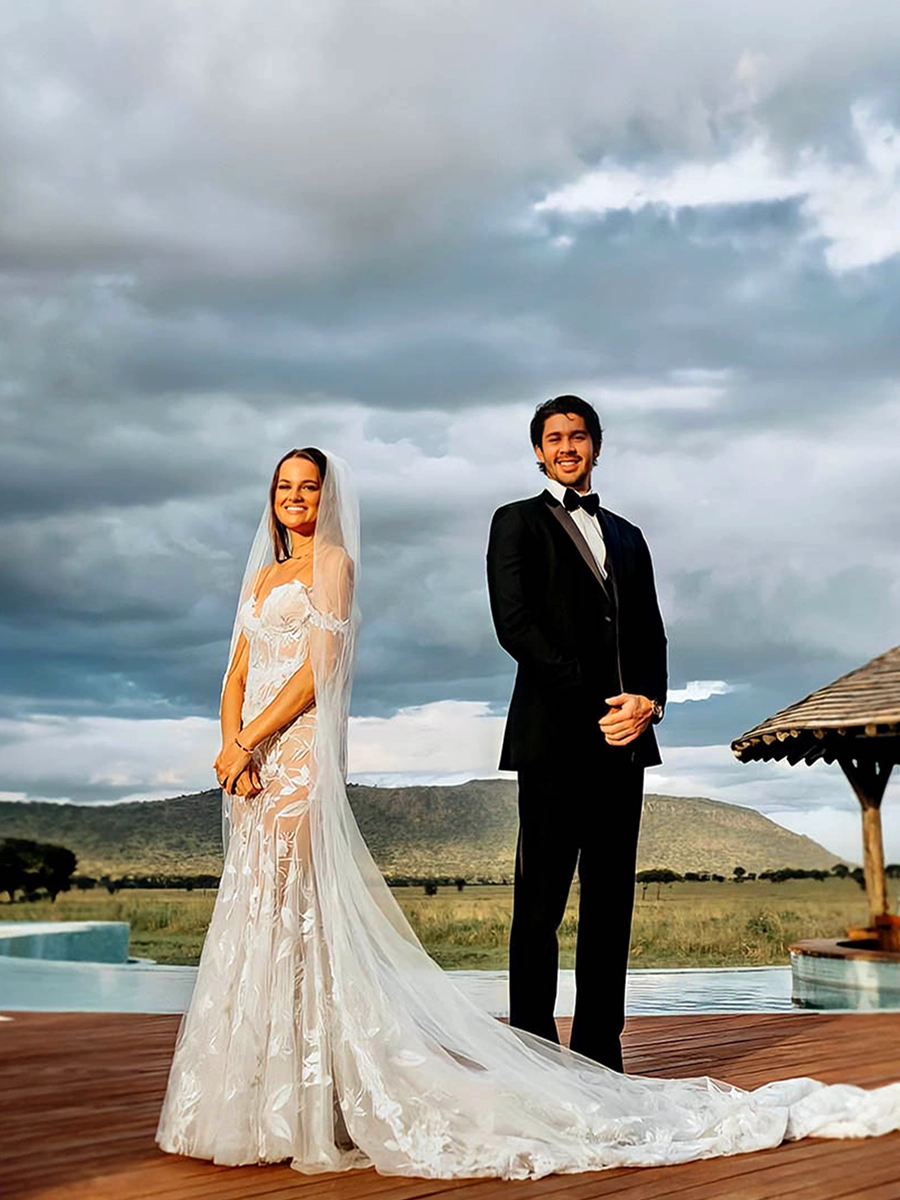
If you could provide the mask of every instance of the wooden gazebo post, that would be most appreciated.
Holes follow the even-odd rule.
[[[886,882],[880,805],[894,764],[864,757],[840,756],[838,762],[851,785],[862,808],[863,841],[864,861],[863,865],[870,916],[870,926],[875,929],[879,917],[891,911]]]
[[[871,928],[877,932],[884,949],[900,942],[900,922],[889,916],[891,908],[886,881],[880,807],[894,763],[900,762],[900,645],[758,724],[731,744],[734,754],[740,761],[787,761],[793,765],[803,761],[810,765],[819,760],[829,763],[838,762],[856,794],[862,810],[864,872]]]

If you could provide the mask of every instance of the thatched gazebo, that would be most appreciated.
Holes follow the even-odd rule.
[[[762,722],[732,742],[732,751],[741,762],[787,760],[792,766],[802,761],[811,764],[819,760],[840,764],[862,807],[865,886],[869,904],[871,929],[884,929],[883,948],[894,948],[896,917],[892,922],[885,876],[880,806],[894,764],[900,762],[900,645],[892,649]]]

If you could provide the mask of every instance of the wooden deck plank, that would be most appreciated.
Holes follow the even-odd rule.
[[[758,1196],[768,1200],[781,1194],[782,1181],[790,1184],[792,1177],[808,1179],[812,1164],[818,1177],[829,1153],[839,1162],[842,1143],[810,1140],[751,1155],[741,1155],[662,1167],[634,1169],[617,1169],[604,1172],[551,1177],[528,1185],[530,1197],[551,1196],[566,1200],[590,1200],[613,1196],[622,1200],[713,1200],[732,1200],[754,1200]],[[484,1200],[497,1194],[498,1181],[484,1182],[459,1189],[458,1200]],[[456,1193],[450,1193],[444,1200],[456,1199]],[[503,1188],[527,1186],[504,1184]]]
[[[12,1020],[0,1022],[0,1184],[4,1200],[285,1200],[421,1200],[427,1196],[453,1200],[538,1200],[542,1197],[576,1200],[616,1197],[626,1200],[817,1200],[900,1200],[900,1134],[864,1141],[803,1141],[764,1152],[661,1168],[625,1169],[517,1183],[488,1180],[441,1181],[383,1177],[370,1170],[306,1177],[284,1165],[230,1168],[161,1153],[152,1141],[180,1017],[167,1015],[10,1013]],[[824,1080],[873,1085],[900,1079],[900,1014],[816,1014],[788,1013],[639,1018],[629,1022],[625,1037],[625,1059],[633,1073],[677,1077],[708,1073],[747,1088],[781,1077],[811,1074]]]

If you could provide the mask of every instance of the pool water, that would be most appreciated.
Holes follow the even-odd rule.
[[[197,973],[196,967],[159,965],[138,961],[119,963],[57,961],[0,956],[0,1010],[177,1013],[187,1009]],[[628,972],[627,1009],[629,1015],[669,1015],[691,1013],[779,1012],[791,1010],[791,968],[786,966],[748,968],[639,970]],[[478,1005],[496,1017],[508,1015],[506,971],[450,971],[458,986]],[[556,1015],[571,1016],[574,1001],[574,971],[560,971]]]
[[[751,968],[632,970],[627,975],[626,1006],[629,1016],[699,1013],[777,1012],[791,1010],[791,970],[789,966]],[[507,971],[460,971],[452,973],[458,983],[480,1007],[497,1016],[508,1016]],[[556,1010],[556,1016],[571,1016],[574,1007],[575,987],[574,970],[560,971]]]

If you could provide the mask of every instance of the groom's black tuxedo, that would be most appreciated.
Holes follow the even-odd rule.
[[[657,602],[650,555],[640,529],[603,507],[597,513],[607,553],[607,578],[604,582],[576,525],[563,507],[546,491],[539,496],[502,507],[494,514],[488,550],[488,579],[493,618],[499,642],[519,664],[499,767],[514,770],[554,753],[562,735],[570,739],[575,729],[605,746],[596,724],[606,711],[605,698],[625,691],[664,702],[667,683],[666,639]],[[654,733],[650,728],[625,751],[639,766],[652,766],[661,762]]]
[[[661,762],[652,727],[626,747],[609,747],[598,727],[609,697],[626,691],[664,703],[667,683],[666,639],[657,601],[649,551],[639,528],[602,507],[597,515],[606,551],[605,579],[571,515],[547,490],[539,496],[502,507],[493,516],[487,556],[489,594],[498,640],[519,664],[499,766],[518,771],[520,821],[510,962],[511,1024],[556,1041],[553,1012],[558,964],[557,932],[577,862],[580,892],[576,978],[577,1000],[571,1042],[573,1049],[621,1070],[620,1032],[624,1021],[624,997],[644,768]]]

